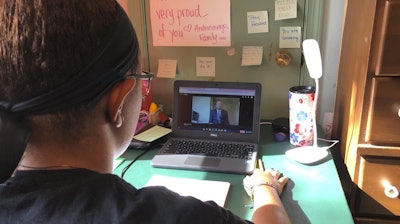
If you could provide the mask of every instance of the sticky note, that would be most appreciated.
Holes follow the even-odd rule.
[[[242,58],[242,64],[240,65],[245,66],[260,65],[262,61],[263,51],[263,47],[261,46],[245,46],[243,47]]]
[[[176,76],[177,60],[164,59],[160,59],[158,63],[158,68],[157,77],[168,78],[173,78]]]
[[[196,75],[199,76],[215,77],[215,57],[196,57]]]
[[[297,18],[297,0],[275,0],[275,20],[280,20]]]
[[[279,48],[300,48],[301,44],[301,27],[280,27],[280,33],[279,44]]]
[[[266,11],[256,11],[254,12],[248,12],[247,15],[248,33],[262,33],[269,32],[268,17],[268,12]]]

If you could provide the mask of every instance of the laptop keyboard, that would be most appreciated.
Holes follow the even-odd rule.
[[[254,145],[250,144],[242,143],[222,143],[218,142],[202,141],[190,140],[174,139],[168,143],[164,147],[163,153],[178,154],[188,154],[203,155],[217,157],[233,158],[246,159],[251,159],[253,155],[254,149]]]

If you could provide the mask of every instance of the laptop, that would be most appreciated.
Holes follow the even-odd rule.
[[[174,81],[172,131],[171,135],[151,161],[151,165],[155,167],[196,170],[246,174],[252,173],[256,164],[260,131],[260,109],[261,87],[260,83],[227,82],[197,81],[178,80]],[[193,149],[194,145],[200,145],[199,149]],[[211,152],[206,150],[210,147],[215,147]]]

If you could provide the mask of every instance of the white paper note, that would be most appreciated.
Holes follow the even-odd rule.
[[[242,66],[260,65],[262,61],[263,51],[263,47],[261,46],[245,46],[243,47],[242,58]]]
[[[247,19],[248,29],[248,33],[262,33],[269,32],[268,17],[268,12],[266,11],[257,11],[253,12],[247,12]]]
[[[275,20],[291,19],[296,18],[297,18],[297,0],[276,0],[275,3]]]
[[[301,27],[280,27],[280,31],[279,48],[300,48],[301,44]]]
[[[153,141],[162,137],[170,133],[171,131],[171,129],[170,128],[166,128],[156,125],[147,130],[134,136],[133,138],[140,141],[149,142],[153,142]]]
[[[183,196],[192,196],[200,200],[205,201],[214,201],[223,208],[229,191],[230,186],[230,182],[217,181],[203,180],[184,178],[171,177],[155,174],[151,178],[145,186],[164,186],[170,190],[175,192]]]
[[[215,77],[215,57],[196,57],[196,75],[198,76]]]
[[[158,63],[158,68],[157,77],[168,78],[175,78],[176,74],[177,62],[177,60],[161,59],[160,59]]]

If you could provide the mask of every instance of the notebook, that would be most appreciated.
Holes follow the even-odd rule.
[[[154,174],[147,183],[146,186],[163,186],[183,196],[191,196],[203,201],[213,201],[219,205],[219,206],[224,207],[229,190],[230,186],[230,182],[218,181],[206,180],[202,180],[187,178],[173,177],[156,174]]]
[[[249,174],[254,170],[258,149],[260,126],[260,117],[261,85],[257,83],[231,82],[192,81],[184,80],[176,80],[174,84],[172,131],[170,137],[151,161],[151,166],[157,167],[234,173]],[[186,153],[192,146],[184,145],[179,147],[175,146],[176,142],[183,142],[186,144],[193,144],[185,142],[197,141],[214,145],[218,145],[216,150],[212,153],[201,150],[190,154]],[[244,154],[238,149],[243,146],[251,151]],[[227,153],[231,157],[223,157],[220,155]],[[230,149],[224,147],[233,145]]]

